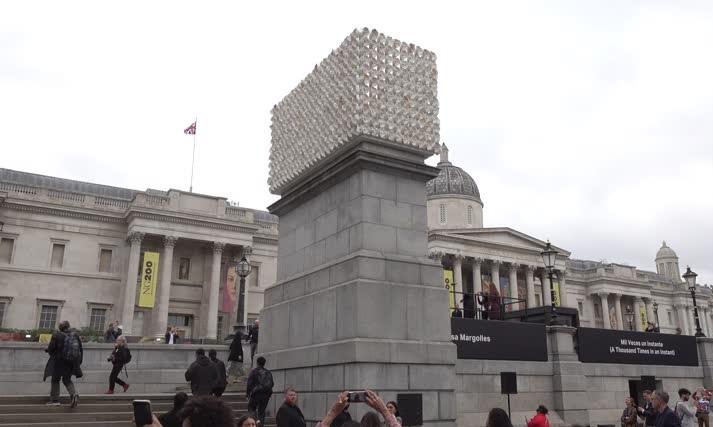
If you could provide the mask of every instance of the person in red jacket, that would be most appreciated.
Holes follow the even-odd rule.
[[[527,427],[550,427],[549,421],[547,417],[548,410],[545,406],[541,405],[536,409],[536,416],[527,422]]]

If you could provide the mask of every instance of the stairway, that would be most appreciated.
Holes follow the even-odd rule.
[[[19,427],[72,426],[95,427],[107,426],[126,427],[134,427],[132,401],[136,399],[146,399],[151,401],[152,412],[157,415],[167,412],[172,406],[173,394],[143,394],[120,393],[113,395],[80,395],[79,406],[73,409],[69,407],[68,397],[61,398],[62,406],[56,407],[46,407],[47,396],[0,396],[0,427]],[[231,392],[223,394],[223,399],[232,409],[236,419],[247,413],[247,401],[244,392]],[[266,418],[266,427],[275,427],[275,422],[274,418]]]

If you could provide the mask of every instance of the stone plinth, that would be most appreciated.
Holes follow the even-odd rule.
[[[441,284],[442,266],[427,258],[427,232],[425,182],[439,171],[423,164],[423,151],[369,137],[358,137],[349,142],[330,165],[305,175],[269,209],[280,217],[277,283],[266,291],[262,320],[260,348],[274,374],[278,393],[288,386],[296,387],[301,396],[301,407],[309,422],[321,420],[339,391],[373,389],[387,399],[395,399],[398,392],[423,393],[424,425],[453,425],[456,416],[454,395],[456,351],[449,339],[448,294]],[[366,409],[365,405],[353,405],[351,414],[359,417]],[[270,403],[274,406],[281,404],[279,396]]]

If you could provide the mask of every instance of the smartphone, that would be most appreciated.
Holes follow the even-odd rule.
[[[151,405],[149,400],[134,400],[133,405],[134,419],[137,427],[143,427],[146,425],[151,425],[153,422],[152,418]]]
[[[348,393],[348,397],[347,401],[350,403],[366,403],[366,391],[351,391],[349,392]]]

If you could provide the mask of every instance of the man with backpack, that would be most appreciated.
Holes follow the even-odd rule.
[[[121,385],[125,393],[128,389],[130,385],[118,378],[118,376],[122,369],[130,362],[132,357],[129,349],[126,344],[126,337],[122,335],[117,338],[115,347],[110,356],[107,360],[112,363],[112,370],[109,379],[109,390],[104,394],[114,394],[115,383]]]
[[[248,406],[248,410],[253,413],[258,417],[258,422],[260,426],[264,426],[265,416],[265,410],[272,394],[274,383],[271,372],[265,368],[266,360],[263,356],[257,357],[257,367],[251,371],[247,381],[247,395],[249,399]]]
[[[59,399],[60,390],[59,383],[60,379],[66,388],[70,396],[72,409],[77,406],[79,397],[71,378],[73,374],[78,378],[82,377],[81,366],[83,354],[83,350],[80,338],[75,332],[70,330],[70,325],[68,321],[61,321],[58,330],[54,333],[46,350],[50,357],[45,368],[44,379],[51,376],[51,384],[50,401],[46,404],[49,406],[60,406]]]

